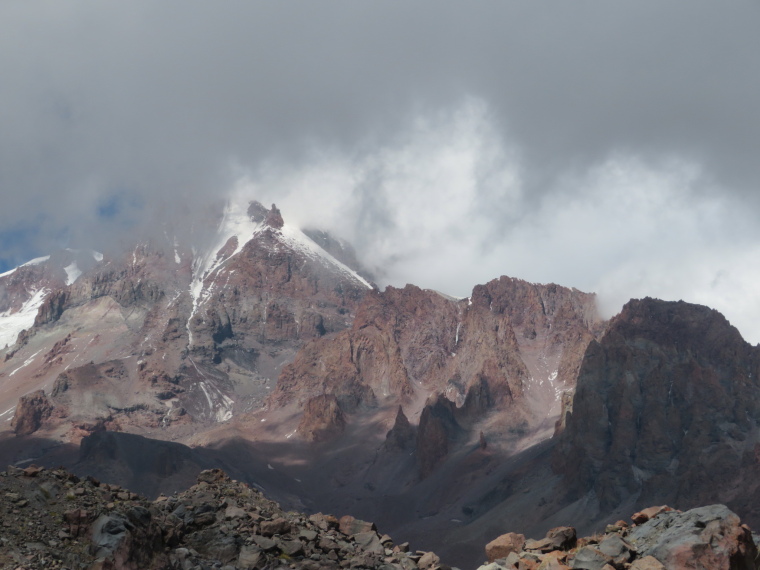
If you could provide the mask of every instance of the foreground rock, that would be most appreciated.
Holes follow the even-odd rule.
[[[201,471],[197,484],[186,491],[169,497],[162,496],[152,502],[114,485],[102,484],[92,478],[82,480],[64,470],[47,470],[33,466],[22,470],[11,467],[0,475],[0,568],[139,569],[253,569],[300,568],[313,570],[343,568],[358,568],[392,570],[432,570],[449,568],[432,552],[409,553],[407,544],[395,545],[390,537],[378,534],[373,524],[347,517],[340,520],[330,515],[307,515],[282,511],[278,505],[247,485],[230,479],[220,470]]]
[[[575,530],[570,527],[561,527],[550,530],[544,539],[526,541],[522,535],[511,533],[500,536],[488,544],[485,551],[489,562],[478,570],[567,570],[572,569],[595,570],[756,570],[758,566],[758,551],[749,528],[741,523],[739,517],[723,505],[713,505],[682,512],[665,507],[652,507],[632,516],[633,528],[623,521],[607,526],[606,533],[576,540]]]

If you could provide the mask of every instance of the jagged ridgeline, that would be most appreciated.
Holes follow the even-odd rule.
[[[411,285],[379,289],[347,243],[319,228],[297,229],[275,205],[228,203],[197,243],[183,241],[167,230],[165,239],[138,244],[119,256],[64,250],[0,275],[0,441],[0,461],[10,465],[64,465],[82,477],[90,475],[152,497],[186,488],[202,470],[221,466],[238,480],[261,489],[289,510],[350,513],[463,569],[481,563],[484,540],[510,531],[541,537],[551,528],[571,525],[587,535],[648,505],[665,503],[684,509],[723,502],[752,526],[759,524],[757,426],[760,419],[759,348],[748,345],[721,315],[705,307],[647,299],[632,301],[609,323],[598,314],[594,295],[553,284],[535,284],[504,276],[477,287],[463,300]]]

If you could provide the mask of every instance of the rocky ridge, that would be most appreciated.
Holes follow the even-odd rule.
[[[408,544],[394,544],[390,536],[378,534],[374,524],[346,516],[339,518],[319,513],[308,516],[293,512],[286,512],[255,489],[231,479],[218,469],[201,472],[195,485],[183,492],[149,501],[119,486],[102,483],[90,477],[82,479],[61,469],[48,470],[32,466],[23,469],[11,467],[0,475],[0,511],[4,515],[0,530],[0,566],[24,569],[44,568],[138,570],[223,568],[227,570],[291,568],[317,569],[358,568],[393,570],[444,570],[448,568],[431,552],[409,552]]]
[[[500,411],[493,424],[476,428],[500,441],[511,432],[519,435],[542,429],[549,438],[560,415],[562,396],[572,392],[586,345],[603,331],[604,323],[597,315],[593,295],[553,285],[538,285],[504,277],[476,287],[470,299],[458,300],[410,285],[370,292],[359,305],[352,327],[336,335],[308,342],[292,362],[284,368],[269,402],[271,408],[293,407],[304,415],[300,426],[309,426],[323,420],[308,417],[320,407],[309,403],[333,398],[344,416],[331,427],[331,434],[338,435],[353,418],[374,414],[377,410],[388,409],[388,421],[400,405],[404,417],[417,419],[416,444],[420,477],[425,478],[446,455],[457,434],[465,433],[496,409]],[[298,428],[303,437],[311,436]]]

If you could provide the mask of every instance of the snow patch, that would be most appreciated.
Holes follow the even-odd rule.
[[[342,273],[348,277],[357,281],[369,289],[374,287],[356,272],[338,260],[321,247],[298,228],[285,224],[280,231],[283,243],[313,259],[318,259],[324,263],[335,267]]]
[[[21,331],[29,328],[33,325],[38,310],[44,301],[46,296],[50,292],[46,289],[41,289],[38,291],[33,291],[31,297],[26,301],[18,312],[12,314],[10,310],[0,313],[0,347],[15,344],[18,335]]]
[[[69,265],[64,268],[66,272],[67,276],[66,285],[68,286],[73,284],[82,275],[82,271],[78,267],[76,260]]]
[[[269,227],[265,223],[252,221],[247,212],[247,207],[231,200],[225,208],[214,245],[196,257],[194,249],[193,276],[190,287],[190,292],[193,305],[187,323],[188,345],[192,344],[193,339],[190,323],[199,308],[211,297],[214,281],[207,283],[208,279],[219,270],[226,261],[240,252],[247,243],[258,233]],[[326,251],[298,228],[286,224],[279,230],[274,230],[279,236],[279,241],[289,248],[338,271],[348,278],[354,280],[368,289],[374,288],[368,281]],[[217,254],[234,236],[237,241],[235,250],[222,259]]]
[[[193,338],[190,323],[197,310],[209,296],[209,291],[205,291],[204,284],[205,279],[218,269],[222,262],[238,253],[262,225],[251,220],[247,213],[247,209],[230,200],[225,208],[214,245],[203,254],[194,258],[192,267],[193,271],[193,277],[190,287],[190,291],[193,304],[187,323],[188,339],[191,346]],[[217,258],[217,254],[232,237],[237,237],[237,247],[231,255],[224,259]]]
[[[233,400],[224,394],[214,386],[207,383],[202,380],[199,385],[205,396],[209,406],[210,412],[217,422],[225,422],[233,417],[232,408],[234,404]]]
[[[176,248],[174,250],[174,259],[176,264],[180,264],[181,263],[181,259]]]
[[[21,267],[25,267],[29,266],[38,265],[47,261],[50,259],[49,254],[48,256],[38,257],[26,262],[19,266],[10,270],[0,274],[0,278],[8,276],[12,274],[17,271]]]
[[[102,261],[104,257],[103,253],[93,250],[91,253],[96,262],[100,262]]]
[[[9,377],[13,376],[15,373],[32,363],[35,358],[42,350],[40,350],[24,361],[24,363],[9,374]]]

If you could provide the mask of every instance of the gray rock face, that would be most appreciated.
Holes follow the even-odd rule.
[[[714,570],[754,570],[757,550],[748,527],[742,525],[739,517],[723,505],[713,505],[694,509],[683,513],[674,511],[662,513],[649,521],[633,529],[629,536],[631,542],[638,550],[641,557],[651,555],[665,565],[667,569],[694,568],[702,568]]]
[[[572,497],[578,498],[593,490],[603,511],[610,511],[633,495],[638,495],[637,508],[666,503],[684,509],[717,502],[726,504],[753,525],[760,519],[757,498],[760,466],[752,433],[760,423],[760,349],[749,345],[721,314],[706,307],[685,303],[647,299],[630,301],[611,322],[602,340],[590,343],[579,372],[573,410],[553,454],[553,469],[563,477]],[[735,489],[745,489],[737,495]]]
[[[98,558],[112,555],[122,544],[127,534],[127,524],[129,524],[126,518],[118,514],[112,515],[103,515],[97,519],[93,525],[92,536],[92,542]]]
[[[630,528],[626,523],[608,525],[605,534],[578,539],[579,547],[575,548],[575,530],[569,527],[551,529],[543,540],[523,540],[521,535],[504,535],[486,546],[486,555],[490,562],[477,570],[566,570],[570,569],[587,570],[757,570],[756,561],[758,552],[750,530],[733,512],[723,505],[712,505],[685,512],[675,511],[667,507],[654,507],[644,510],[653,514],[649,521]],[[552,543],[557,544],[562,536],[573,540],[558,545],[565,548],[555,548]],[[498,549],[500,541],[510,548]],[[642,513],[636,513],[633,518],[641,518]]]
[[[603,553],[597,548],[590,546],[585,546],[578,550],[574,558],[572,565],[572,569],[589,570],[602,570],[607,565],[612,562],[612,558]]]

